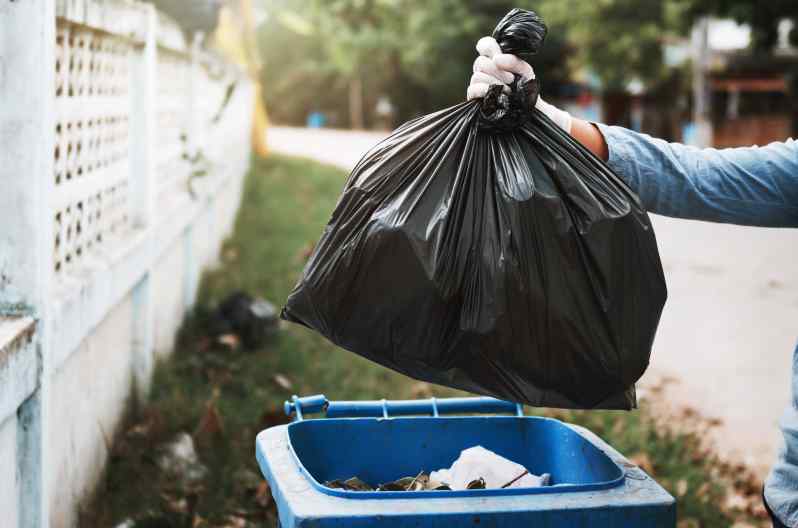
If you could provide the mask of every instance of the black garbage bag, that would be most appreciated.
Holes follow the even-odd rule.
[[[410,121],[367,153],[352,172],[330,220],[281,316],[314,329],[337,345],[414,378],[536,406],[629,409],[636,405],[634,385],[648,366],[652,343],[667,293],[652,224],[635,194],[610,168],[533,107],[538,93],[538,82],[517,80],[508,95],[495,85],[483,100],[468,102]],[[503,50],[523,55],[536,52],[547,30],[535,13],[513,9],[493,32]]]

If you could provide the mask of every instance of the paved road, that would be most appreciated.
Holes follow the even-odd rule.
[[[789,401],[791,353],[798,337],[798,233],[794,230],[753,229],[655,217],[654,221],[669,288],[669,297],[655,344],[652,366],[643,379],[642,387],[651,387],[664,378],[675,378],[665,394],[672,405],[693,407],[706,417],[719,418],[723,424],[715,431],[715,439],[722,454],[749,464],[763,475],[780,445],[781,438],[776,427],[783,408]],[[268,133],[271,147],[274,151],[307,156],[350,170],[367,149],[385,135],[380,133],[282,128],[271,128]]]

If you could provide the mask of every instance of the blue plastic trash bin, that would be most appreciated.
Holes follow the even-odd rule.
[[[271,488],[277,506],[280,523],[284,528],[303,527],[582,527],[586,528],[675,527],[676,507],[674,498],[638,467],[586,429],[547,418],[523,416],[520,405],[491,398],[460,398],[396,401],[332,402],[320,395],[286,401],[286,412],[296,418],[293,423],[263,430],[256,439],[256,458]],[[459,491],[359,492],[324,487],[323,482],[356,476],[373,485],[450,466],[464,449],[480,445],[526,467],[533,474],[551,473],[551,486],[536,488],[514,488]],[[466,413],[494,413],[511,412],[514,416],[462,416]],[[326,419],[306,419],[306,414],[325,413]]]

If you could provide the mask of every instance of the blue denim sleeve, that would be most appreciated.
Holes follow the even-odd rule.
[[[767,146],[719,150],[701,149],[670,143],[618,127],[598,125],[606,140],[610,153],[609,164],[639,196],[645,207],[651,212],[676,217],[747,225],[777,227],[798,227],[798,143],[792,140]],[[777,517],[787,526],[798,526],[798,347],[793,357],[792,401],[780,422],[784,437],[784,446],[765,484],[765,498]]]
[[[699,149],[654,138],[619,127],[597,125],[606,139],[610,152],[609,164],[639,196],[648,211],[667,216],[744,225],[775,227],[798,227],[798,142],[791,140],[762,147],[726,149]]]

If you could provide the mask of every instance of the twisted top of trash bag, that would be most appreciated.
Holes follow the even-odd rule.
[[[499,22],[493,32],[492,36],[498,43],[503,53],[513,54],[525,59],[537,53],[543,44],[548,30],[542,18],[536,12],[516,8],[507,13]]]
[[[504,93],[500,85],[492,86],[481,102],[480,115],[480,129],[496,132],[506,132],[515,130],[531,117],[539,92],[539,82],[535,79],[524,80],[517,76],[509,94]],[[547,28],[541,17],[532,11],[515,8],[503,17],[495,28],[492,36],[496,39],[503,53],[513,54],[525,59],[535,55],[543,44],[547,32]]]

